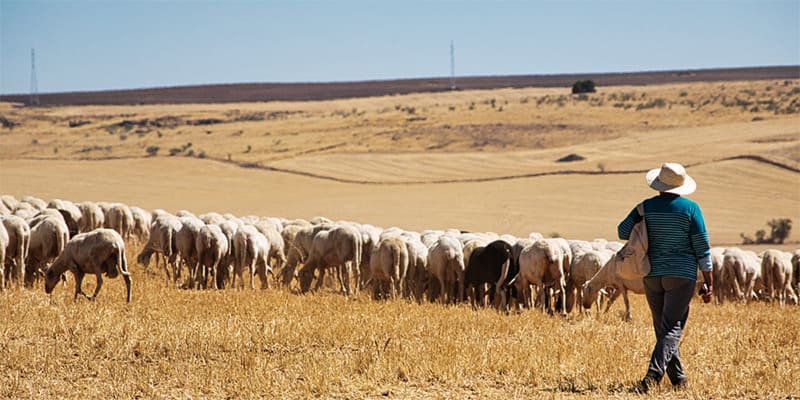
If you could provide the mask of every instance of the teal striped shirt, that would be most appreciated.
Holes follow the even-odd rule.
[[[660,194],[644,201],[645,218],[648,232],[648,256],[651,266],[651,272],[647,277],[674,276],[697,280],[697,268],[703,271],[711,271],[710,244],[701,210],[695,202],[686,198],[670,194]],[[627,240],[635,223],[641,219],[635,207],[618,226],[619,239]]]

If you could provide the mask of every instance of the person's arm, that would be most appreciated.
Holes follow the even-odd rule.
[[[635,206],[629,213],[624,220],[619,223],[618,228],[618,235],[619,239],[624,240],[628,240],[634,225],[641,220],[642,217],[640,216]]]
[[[704,223],[704,219],[698,206],[696,213],[692,216],[692,220],[690,228],[691,242],[698,264],[700,270],[706,283],[707,287],[703,296],[704,302],[709,302],[713,293],[713,279],[712,266],[709,237]]]

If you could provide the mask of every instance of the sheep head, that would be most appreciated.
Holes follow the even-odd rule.
[[[63,275],[63,271],[59,271],[54,268],[55,264],[46,270],[45,274],[45,291],[48,295],[52,292],[57,283],[61,280],[61,276]]]

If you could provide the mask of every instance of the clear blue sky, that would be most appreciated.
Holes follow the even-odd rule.
[[[0,0],[0,93],[27,93],[30,89],[30,50],[35,47],[39,93],[214,83],[340,81],[450,76],[450,40],[455,42],[457,76],[633,71],[800,64],[800,0],[780,1],[441,1],[130,1],[22,1]]]

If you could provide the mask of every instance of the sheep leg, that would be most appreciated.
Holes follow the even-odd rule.
[[[342,289],[345,295],[348,296],[351,294],[350,279],[350,268],[346,261],[339,266],[339,279],[342,286]]]
[[[621,290],[615,290],[613,294],[609,297],[608,302],[606,306],[606,308],[604,312],[607,313],[612,305],[620,295]]]
[[[212,277],[213,281],[213,288],[217,290],[221,289],[220,288],[219,281],[219,268],[220,268],[219,264],[219,260],[218,259],[212,267],[212,271],[213,275]]]
[[[315,285],[314,291],[316,291],[320,289],[324,283],[325,273],[326,268],[324,267],[320,267],[319,269],[318,267],[319,275],[317,279],[318,279]]]
[[[75,292],[74,301],[77,301],[77,297],[80,295],[85,295],[82,291],[81,287],[82,285],[82,281],[84,277],[84,273],[80,271],[76,271],[74,274],[75,278]]]
[[[254,290],[255,286],[254,285],[254,281],[256,273],[255,259],[251,262],[250,269],[250,284],[251,290]]]
[[[96,298],[103,284],[102,273],[97,273],[96,276],[96,280],[97,282],[95,290],[92,296],[90,297],[86,296],[89,300],[94,301]]]
[[[161,257],[165,274],[168,283],[171,279],[171,275],[169,271],[167,259],[167,258],[162,252]],[[158,256],[156,259],[156,263],[158,264],[158,258],[159,260]],[[158,265],[156,265],[156,269],[158,269]]]
[[[130,274],[123,274],[123,279],[125,283],[126,287],[126,299],[127,303],[131,303],[131,299],[132,279],[130,275]],[[99,285],[98,283],[98,287],[99,289]]]
[[[625,312],[624,319],[626,321],[631,321],[632,319],[632,315],[630,309],[630,305],[629,300],[627,294],[627,289],[623,288],[622,290],[622,294],[626,310]]]

